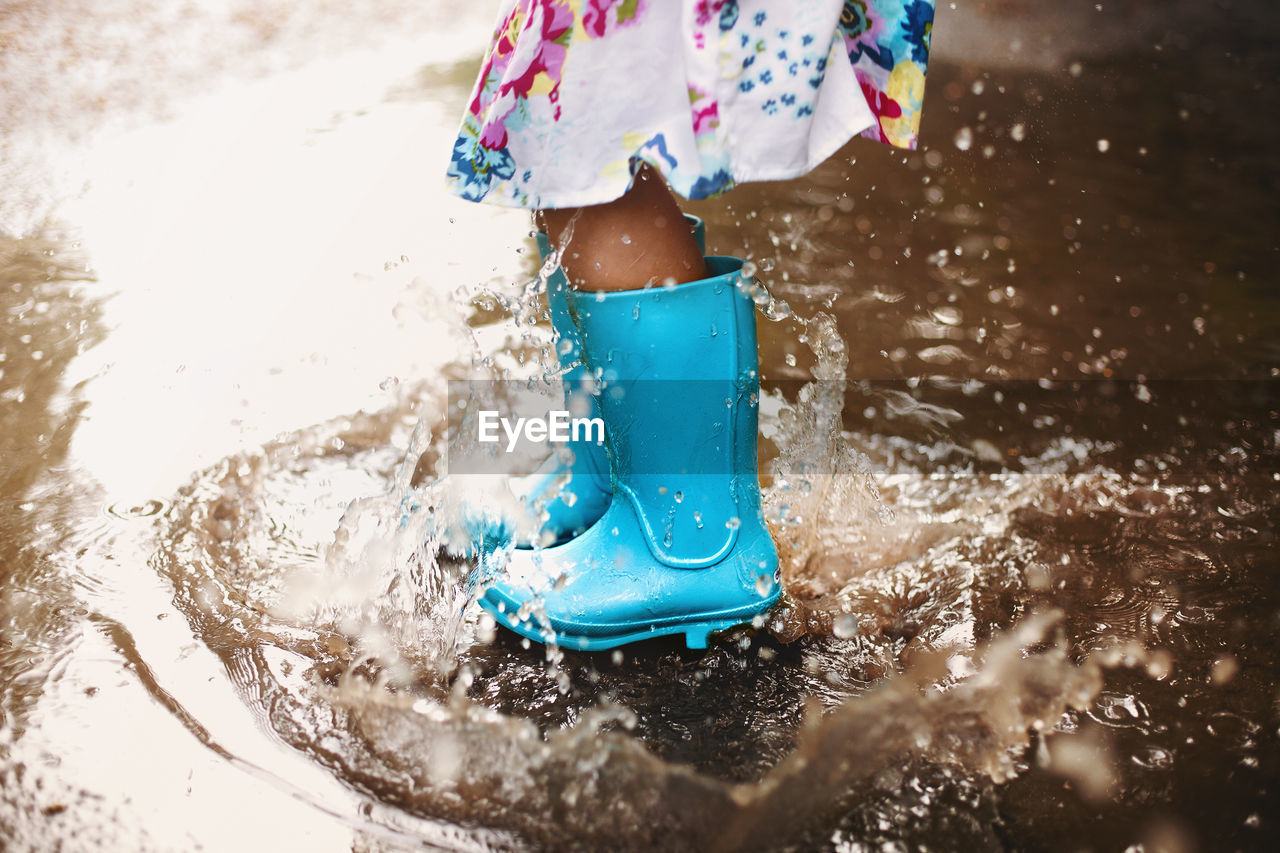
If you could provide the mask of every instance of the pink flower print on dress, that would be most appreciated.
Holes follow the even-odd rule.
[[[701,137],[714,131],[720,124],[718,102],[707,93],[700,91],[695,87],[690,87],[689,92],[693,129],[695,137]]]
[[[505,120],[533,90],[538,75],[544,73],[553,81],[548,98],[555,103],[567,50],[566,46],[573,23],[573,14],[565,0],[526,0],[516,7],[501,27],[481,76],[484,84],[479,87],[470,107],[471,112],[480,120],[480,141],[483,146],[494,150],[506,147],[508,141]],[[495,89],[492,82],[499,80]]]
[[[898,119],[904,114],[901,105],[895,100],[879,90],[861,74],[855,73],[868,104],[877,119],[876,124],[865,131],[863,135],[885,143],[892,144],[890,138],[884,133],[883,121],[887,119]]]
[[[714,19],[718,20],[726,0],[698,0],[695,9],[695,22],[697,26],[701,27],[706,25]]]
[[[645,10],[648,0],[585,0],[585,8],[582,14],[584,29],[590,38],[598,38],[618,27],[625,27],[637,21]]]

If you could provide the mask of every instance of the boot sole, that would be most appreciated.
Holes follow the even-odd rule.
[[[497,603],[484,596],[479,603],[499,624],[515,633],[541,644],[553,641],[559,648],[583,651],[601,651],[632,643],[664,636],[684,635],[686,647],[692,650],[703,650],[708,647],[710,635],[750,623],[758,616],[765,613],[775,605],[780,597],[780,593],[749,612],[739,610],[666,620],[638,630],[632,629],[616,634],[596,635],[582,635],[550,629],[551,638],[533,618],[521,620],[509,612],[499,611]]]

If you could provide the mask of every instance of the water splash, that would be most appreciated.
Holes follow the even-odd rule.
[[[777,391],[761,394],[761,431],[776,446],[763,501],[782,553],[787,601],[755,630],[739,629],[702,658],[661,644],[602,657],[530,649],[469,609],[471,565],[445,548],[468,500],[458,484],[443,481],[441,424],[448,420],[439,388],[404,389],[420,418],[407,439],[404,409],[315,427],[202,473],[171,506],[162,564],[205,644],[246,673],[251,705],[271,697],[276,733],[350,784],[413,814],[501,831],[537,847],[589,848],[625,838],[637,850],[662,842],[693,850],[812,845],[844,832],[849,820],[879,820],[876,810],[905,808],[897,787],[908,767],[935,793],[1008,783],[1033,765],[1071,780],[1091,797],[1113,790],[1107,740],[1094,733],[1142,704],[1128,692],[1102,693],[1105,667],[1127,665],[1155,679],[1168,676],[1170,657],[1135,638],[1156,605],[1173,621],[1196,616],[1172,596],[1098,600],[1115,630],[1083,635],[1071,616],[1051,613],[1051,596],[1070,581],[1071,556],[1032,531],[1022,517],[1063,518],[1096,511],[1135,519],[1186,500],[1189,487],[1154,477],[1122,476],[1104,460],[1111,444],[1059,436],[1008,468],[997,448],[959,447],[945,434],[930,443],[845,430],[847,351],[830,317],[773,312],[800,324],[812,353],[811,379],[791,399]],[[309,545],[291,540],[288,518],[315,509],[315,483],[329,481],[337,533],[326,546],[319,522]],[[951,410],[885,392],[878,403],[935,430],[954,425]],[[483,357],[471,366],[505,378],[539,369],[538,361]],[[355,489],[337,473],[356,471],[371,497],[345,503]],[[294,662],[291,676],[270,662],[276,654]],[[744,678],[760,700],[743,708]],[[685,743],[706,741],[708,752],[688,755]]]

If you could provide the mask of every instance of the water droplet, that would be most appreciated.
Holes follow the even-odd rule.
[[[702,529],[704,525],[702,513],[699,511],[695,511],[693,515],[694,520],[695,524],[698,529]]]
[[[674,499],[676,503],[681,503],[685,497],[681,491],[677,491],[674,495]]]
[[[846,639],[852,638],[857,634],[858,626],[858,621],[856,615],[847,613],[837,616],[833,621],[833,633],[837,638]]]
[[[631,237],[627,234],[622,234],[619,240],[625,245],[631,245],[632,241]]]
[[[932,310],[932,315],[935,320],[943,325],[952,326],[958,326],[961,322],[963,318],[961,311],[953,306],[941,306]]]
[[[159,514],[165,507],[164,503],[154,499],[150,499],[135,505],[125,502],[113,503],[105,509],[108,514],[120,519],[134,519],[150,517]],[[24,503],[18,507],[26,512],[34,508],[34,504]]]
[[[973,141],[973,137],[971,129],[967,126],[960,129],[956,134],[954,138],[954,143],[957,148],[962,151],[966,151],[971,148]]]
[[[640,316],[640,307],[638,303],[633,306],[633,319],[638,320]]]
[[[725,528],[732,530],[737,530],[741,525],[741,520],[735,516],[728,519],[725,523]]]
[[[771,593],[773,586],[772,578],[770,575],[758,575],[755,586],[757,592],[762,598],[766,597]]]
[[[788,302],[770,297],[768,304],[765,308],[764,312],[767,319],[774,322],[784,320],[793,315]]]
[[[1097,140],[1097,147],[1099,152],[1107,152],[1110,147],[1110,142],[1106,138]]]
[[[787,353],[784,357],[784,361],[788,366],[795,367],[797,363],[796,357],[794,353]]]
[[[1010,136],[1014,141],[1019,142],[1024,141],[1026,134],[1026,130],[1025,125],[1021,123],[1017,123],[1012,126],[1010,130]]]

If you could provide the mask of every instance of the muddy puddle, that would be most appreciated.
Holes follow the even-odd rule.
[[[761,457],[767,515],[782,552],[786,602],[759,626],[722,637],[703,653],[661,640],[596,655],[528,646],[467,606],[468,564],[440,551],[432,523],[455,487],[440,483],[449,379],[528,374],[550,356],[527,218],[445,198],[440,177],[490,15],[467,5],[367,9],[361,29],[328,3],[169,15],[159,5],[20,7],[0,13],[6,57],[0,260],[0,834],[8,849],[828,849],[1269,849],[1275,845],[1280,758],[1276,520],[1280,308],[1275,294],[1275,27],[1264,4],[1107,4],[1064,11],[1028,1],[941,8],[920,152],[855,143],[803,181],[748,186],[688,209],[706,219],[712,251],[752,258],[773,299],[760,310],[763,386]]]

